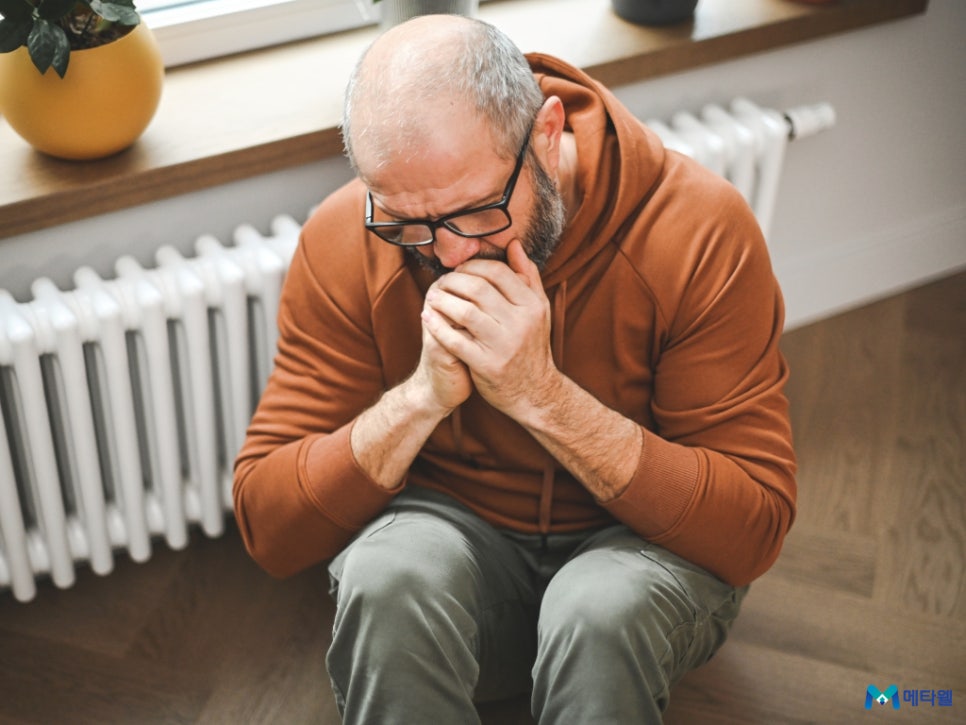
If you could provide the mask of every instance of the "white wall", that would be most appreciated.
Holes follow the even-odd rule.
[[[786,296],[790,328],[966,267],[966,43],[966,4],[957,0],[932,0],[925,15],[735,61],[620,88],[616,92],[639,116],[665,118],[680,108],[696,110],[709,101],[724,103],[741,94],[760,104],[780,109],[827,100],[837,109],[838,125],[818,136],[793,142],[789,147],[770,238],[774,264]],[[288,213],[300,220],[320,197],[350,176],[344,160],[337,158],[51,229],[0,240],[0,287],[26,300],[30,281],[43,273],[66,288],[75,267],[89,263],[108,277],[115,257],[129,252],[150,266],[153,249],[166,242],[189,254],[194,238],[208,232],[227,240],[236,225],[246,221],[265,231],[276,212]]]

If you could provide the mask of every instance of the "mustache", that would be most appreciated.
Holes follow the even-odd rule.
[[[449,273],[454,270],[441,264],[436,256],[426,256],[419,252],[417,248],[409,247],[405,249],[415,261],[424,269],[428,270],[437,278]],[[497,261],[507,264],[507,256],[504,250],[496,249],[492,250],[482,251],[471,258],[474,259],[481,259]]]

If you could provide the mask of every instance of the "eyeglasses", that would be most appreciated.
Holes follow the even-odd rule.
[[[515,166],[499,201],[478,207],[457,211],[434,220],[426,219],[383,221],[374,221],[374,207],[371,192],[367,192],[364,227],[385,241],[398,246],[421,246],[434,243],[436,230],[442,226],[460,236],[470,238],[484,237],[504,231],[513,224],[508,208],[518,178],[522,168],[532,129],[531,125],[517,156]]]

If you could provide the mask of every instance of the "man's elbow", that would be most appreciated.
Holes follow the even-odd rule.
[[[772,568],[780,555],[785,539],[794,519],[794,507],[784,497],[775,495],[770,506],[764,507],[757,525],[748,526],[749,536],[744,544],[746,548],[745,554],[734,558],[743,564],[730,569],[723,578],[734,586],[746,586],[763,575]]]

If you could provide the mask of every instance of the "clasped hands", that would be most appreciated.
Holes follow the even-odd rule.
[[[423,350],[415,376],[428,386],[435,403],[450,411],[467,399],[474,388],[494,407],[518,421],[541,404],[557,377],[550,346],[550,306],[536,266],[527,256],[519,240],[513,240],[506,249],[507,262],[485,259],[471,259],[437,280],[427,292],[421,317]]]

